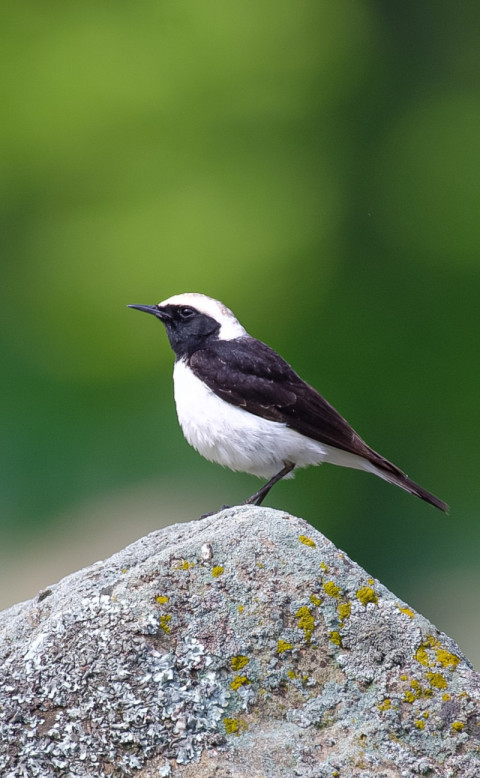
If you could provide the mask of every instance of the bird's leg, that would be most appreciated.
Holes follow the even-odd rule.
[[[296,465],[291,462],[286,462],[284,468],[270,479],[269,481],[254,494],[243,502],[244,505],[260,505],[272,487],[280,480],[290,473]]]
[[[213,516],[222,511],[230,508],[231,506],[223,504],[221,508],[216,511],[212,512],[206,513],[201,514],[200,519],[208,518],[209,517]]]

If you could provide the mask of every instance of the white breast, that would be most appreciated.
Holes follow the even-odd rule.
[[[299,467],[318,464],[329,458],[330,448],[298,433],[281,423],[270,421],[254,415],[221,399],[200,380],[194,374],[184,361],[177,361],[174,370],[174,392],[178,418],[186,439],[200,454],[210,461],[226,466],[233,470],[250,473],[265,478],[270,478],[282,469],[286,461],[292,461]]]

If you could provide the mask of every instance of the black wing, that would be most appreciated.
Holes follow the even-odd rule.
[[[448,512],[447,504],[411,480],[395,465],[369,447],[340,414],[312,387],[302,380],[282,357],[265,344],[249,336],[229,341],[216,340],[206,348],[196,352],[190,357],[189,364],[193,372],[222,399],[251,413],[269,420],[282,422],[298,432],[317,441],[362,457],[376,466],[385,479],[428,502],[443,511]]]
[[[357,434],[348,423],[316,390],[301,379],[284,359],[264,343],[250,337],[226,341],[217,340],[206,348],[195,352],[190,358],[189,365],[193,372],[222,399],[266,419],[284,423],[298,432],[319,442],[368,458],[374,453]]]

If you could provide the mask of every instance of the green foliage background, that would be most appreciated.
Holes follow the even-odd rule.
[[[172,1],[45,3],[22,0],[3,4],[0,13],[2,121],[0,125],[2,258],[0,353],[1,357],[1,490],[0,555],[4,604],[35,594],[35,589],[158,526],[241,500],[259,486],[251,477],[230,473],[202,460],[184,441],[177,426],[171,390],[172,355],[160,325],[125,308],[127,303],[154,303],[179,291],[202,291],[228,303],[250,332],[277,349],[347,417],[370,444],[452,505],[450,517],[365,474],[328,467],[303,471],[274,490],[268,503],[306,517],[373,574],[454,637],[473,660],[480,663],[478,610],[479,564],[479,482],[480,112],[479,5],[345,0]]]

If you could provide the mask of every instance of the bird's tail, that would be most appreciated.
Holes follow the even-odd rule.
[[[393,484],[429,503],[445,513],[449,513],[449,507],[447,503],[441,500],[412,480],[395,465],[379,455],[375,451],[371,450],[372,456],[368,458],[369,464],[368,471],[369,470],[388,482]]]

